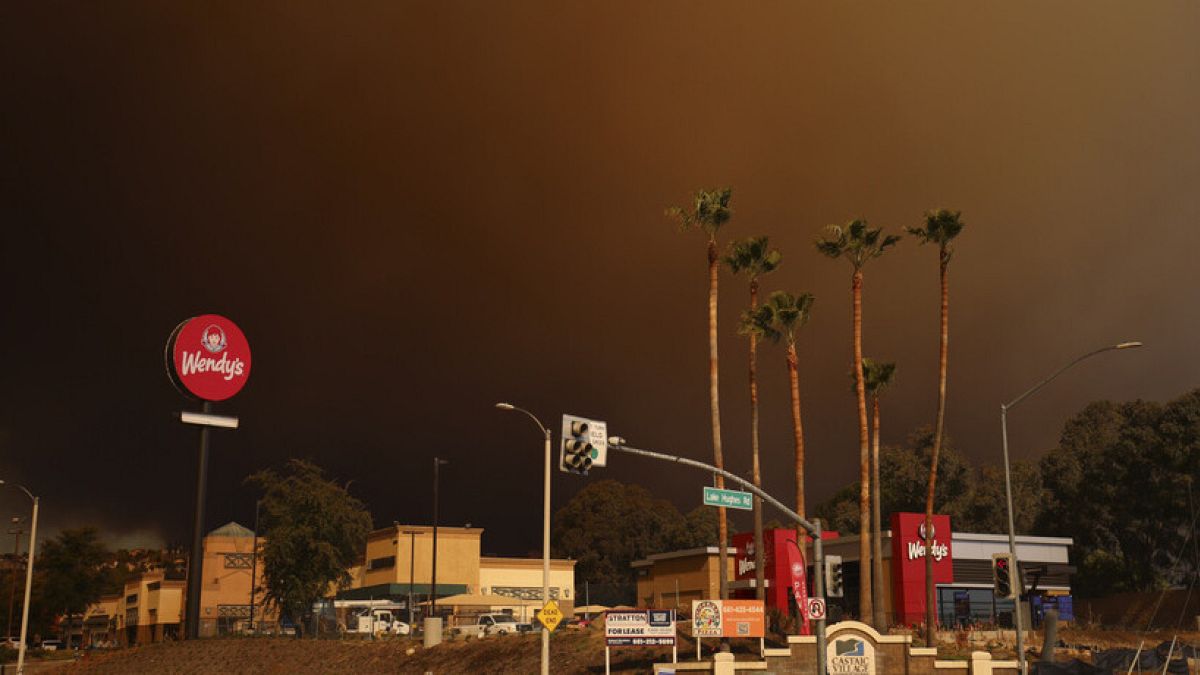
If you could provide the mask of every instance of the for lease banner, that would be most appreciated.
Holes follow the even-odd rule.
[[[674,610],[663,610],[651,609],[645,610],[607,612],[605,620],[605,636],[607,646],[674,646],[676,637]]]

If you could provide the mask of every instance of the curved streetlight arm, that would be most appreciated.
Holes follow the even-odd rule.
[[[37,499],[28,489],[21,485],[8,483],[4,480],[0,480],[0,485],[6,485],[20,489],[23,492],[33,501]]]
[[[1001,406],[1005,410],[1010,409],[1041,388],[1078,363],[1091,357],[1107,351],[1141,347],[1143,343],[1136,341],[1128,341],[1094,350],[1078,357],[1060,368],[1030,388],[1010,402]]]
[[[498,403],[494,406],[501,410],[521,412],[534,421],[542,432],[544,436],[549,437],[551,433],[549,429],[544,425],[540,421],[534,414],[524,409],[508,403]]]

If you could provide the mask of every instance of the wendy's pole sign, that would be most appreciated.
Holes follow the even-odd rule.
[[[237,428],[238,418],[211,414],[211,403],[230,399],[245,386],[251,370],[251,355],[249,345],[242,331],[230,319],[214,314],[207,314],[188,319],[179,324],[170,335],[165,350],[166,367],[170,380],[186,398],[203,401],[202,413],[180,412],[181,422],[200,426],[200,445],[193,539],[188,568],[187,589],[186,638],[198,639],[203,553],[203,538],[208,459],[208,436],[210,427]]]

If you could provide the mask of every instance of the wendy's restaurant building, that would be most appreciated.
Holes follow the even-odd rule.
[[[1012,627],[1015,601],[995,598],[992,555],[1009,551],[1007,534],[952,532],[949,515],[934,515],[932,546],[937,615],[942,626],[982,624]],[[924,513],[894,513],[890,520],[890,528],[882,533],[884,608],[893,625],[912,625],[925,622],[925,576]],[[1069,576],[1076,569],[1069,564],[1070,538],[1030,536],[1016,536],[1018,566],[1025,580],[1026,595],[1022,604],[1027,626],[1039,624],[1045,609],[1056,607],[1062,620],[1074,620]],[[765,587],[768,607],[795,608],[790,596],[791,575],[787,561],[795,547],[795,530],[781,529],[764,531]],[[834,536],[824,539],[824,554],[841,557],[844,583],[842,597],[829,597],[830,619],[856,615],[862,575],[858,536]],[[733,587],[737,597],[754,597],[755,573],[753,534],[746,533],[735,536],[734,577]],[[809,590],[812,586],[811,546],[806,546]]]

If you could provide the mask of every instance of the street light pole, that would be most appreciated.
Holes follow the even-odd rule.
[[[408,588],[408,609],[410,630],[409,634],[410,640],[415,632],[413,597],[413,590],[415,567],[415,535],[420,532],[416,530],[403,530],[401,534],[410,534],[410,574]]]
[[[502,410],[517,411],[523,413],[535,422],[544,435],[543,525],[543,563],[542,596],[543,604],[549,601],[550,519],[551,467],[551,452],[552,438],[551,431],[541,423],[537,417],[528,411],[508,403],[497,403],[495,407]],[[541,675],[549,675],[549,632],[543,624],[542,628],[541,661]]]
[[[1142,347],[1142,342],[1130,341],[1107,346],[1081,355],[1042,380],[1008,403],[1001,406],[1002,443],[1004,464],[1007,510],[1009,550],[1013,560],[1013,566],[1017,579],[1017,595],[1014,616],[1014,624],[1016,631],[1016,646],[1020,674],[1026,672],[1026,664],[1024,648],[1023,622],[1021,608],[1021,596],[1025,591],[1016,549],[1014,515],[1008,445],[1007,422],[1007,412],[1035,392],[1081,361],[1108,351]]]
[[[427,647],[438,644],[441,640],[441,627],[440,618],[436,618],[436,606],[437,592],[436,588],[437,570],[437,548],[439,511],[439,500],[438,495],[440,466],[449,464],[449,461],[434,457],[433,513],[432,554],[431,584],[430,591],[430,614],[425,620],[426,627],[425,636],[425,643]]]
[[[32,500],[31,530],[28,550],[26,572],[26,583],[24,593],[24,601],[18,658],[17,675],[24,675],[24,664],[28,626],[28,620],[34,560],[39,504],[39,499],[22,485],[12,485],[24,492]],[[0,485],[6,485],[5,481],[0,480]]]

